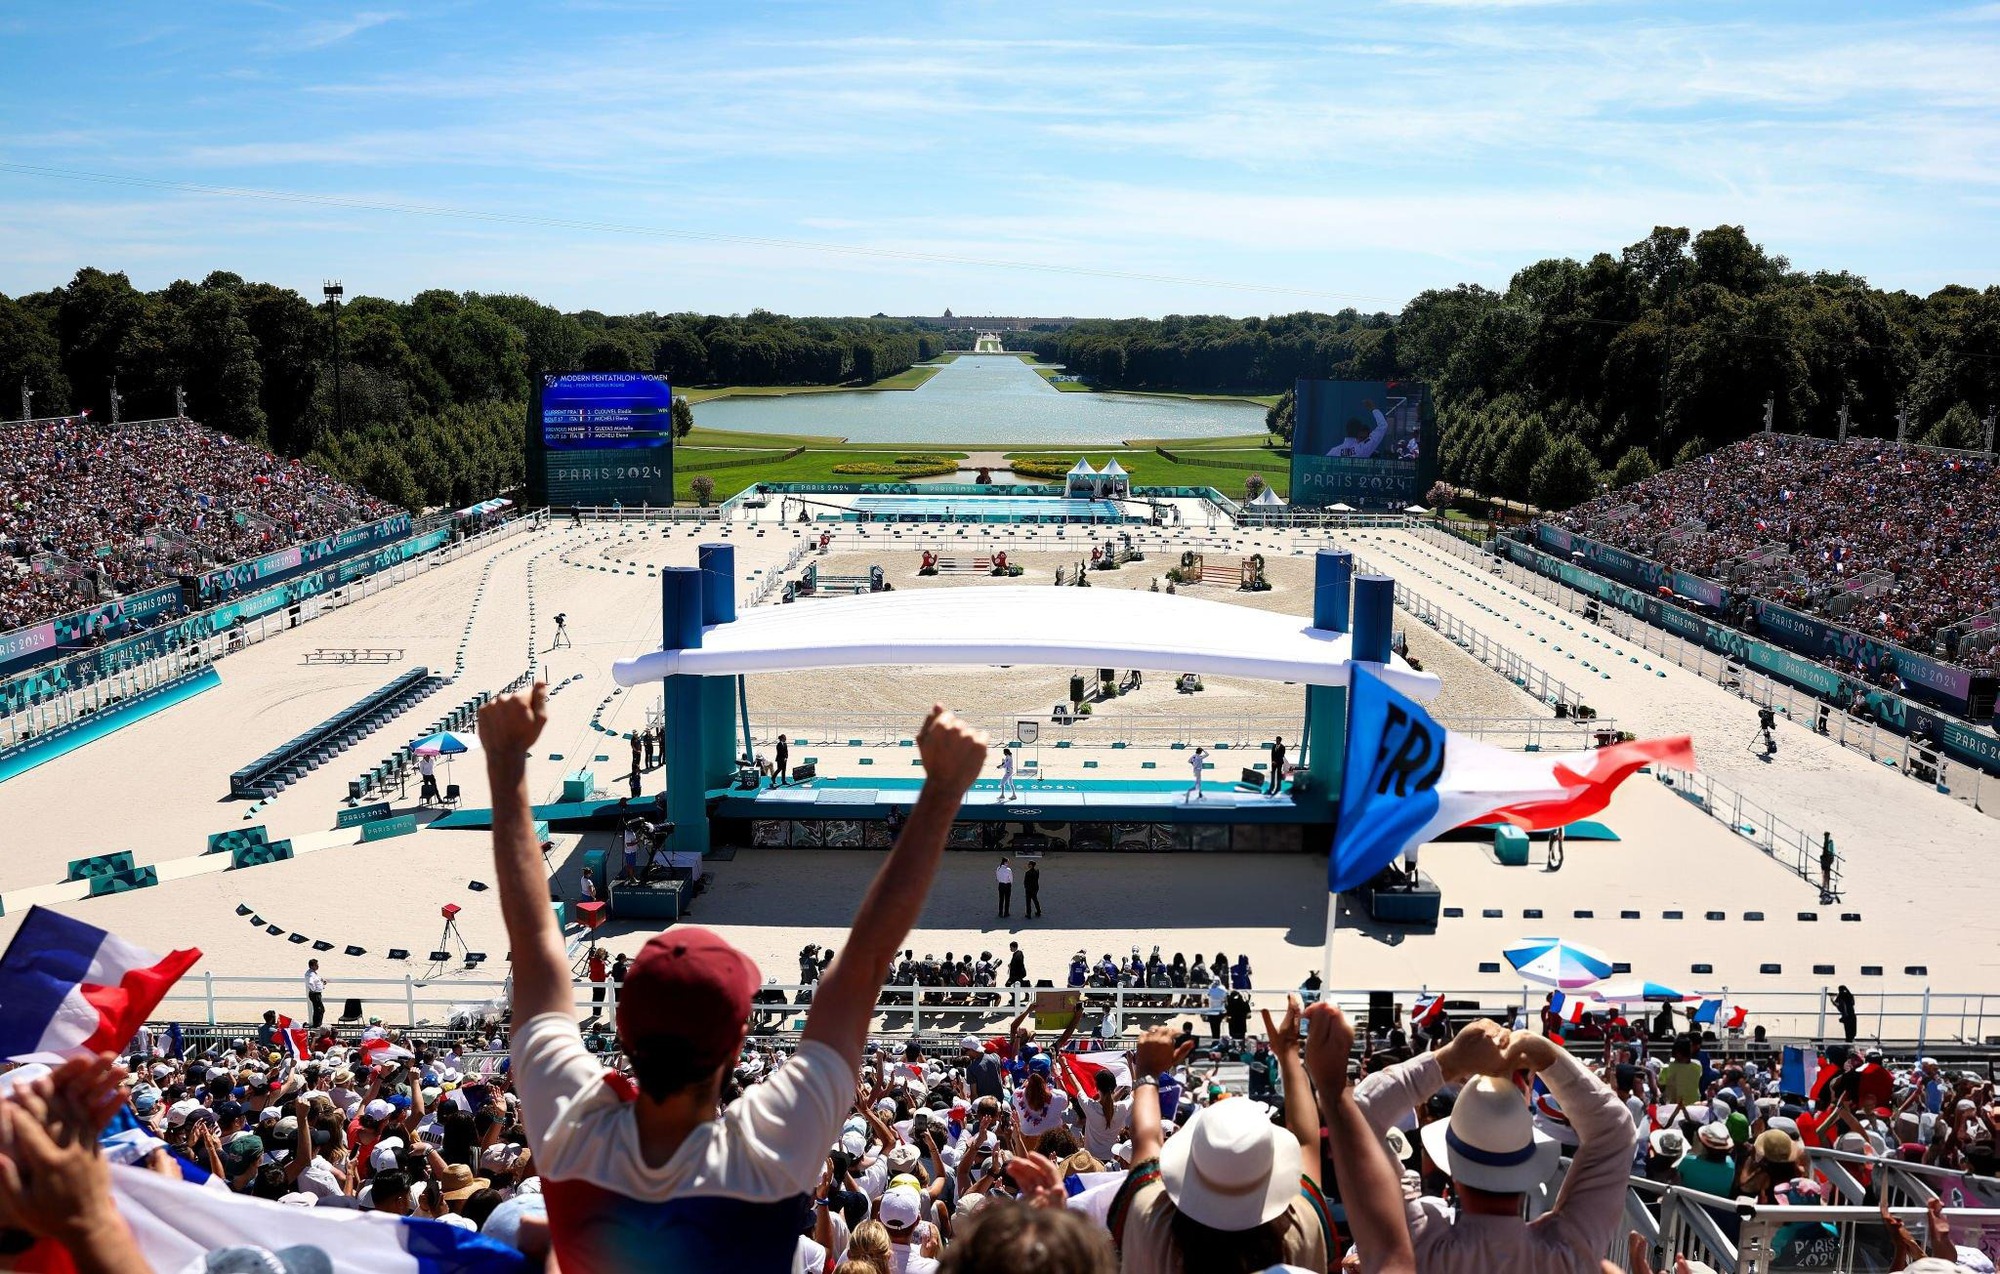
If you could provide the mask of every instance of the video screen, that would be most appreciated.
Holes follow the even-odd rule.
[[[672,395],[666,376],[658,374],[627,372],[598,372],[543,376],[541,399],[542,445],[551,450],[613,450],[666,447],[672,443],[671,407]]]
[[[1292,501],[1310,506],[1345,502],[1357,507],[1413,504],[1422,498],[1431,455],[1430,406],[1426,387],[1420,383],[1301,380],[1296,383]]]

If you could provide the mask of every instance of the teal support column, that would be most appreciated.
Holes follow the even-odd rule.
[[[1365,575],[1355,578],[1353,613],[1353,658],[1358,662],[1386,665],[1390,661],[1393,631],[1394,580],[1388,576]]]
[[[701,677],[703,712],[701,748],[702,783],[706,789],[727,787],[735,775],[736,737],[734,726],[736,678],[732,677]],[[698,546],[698,560],[701,579],[701,613],[704,626],[734,622],[736,617],[734,546],[726,543],[705,543]]]
[[[701,677],[676,674],[665,677],[665,767],[667,816],[677,826],[671,845],[676,849],[706,853],[710,846],[708,821],[706,815],[703,752],[705,705]],[[666,567],[662,569],[662,649],[696,649],[701,646],[703,609],[701,570],[690,567]]]
[[[1306,694],[1306,738],[1300,742],[1299,757],[1309,774],[1311,787],[1331,797],[1339,791],[1345,750],[1347,690],[1339,686],[1308,686]],[[1333,632],[1347,632],[1350,620],[1350,589],[1353,576],[1353,557],[1344,550],[1322,549],[1316,554],[1313,611],[1313,627]]]

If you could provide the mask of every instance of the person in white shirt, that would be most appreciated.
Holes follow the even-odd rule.
[[[553,912],[530,805],[525,759],[547,723],[547,686],[538,682],[527,694],[502,696],[480,709],[479,730],[490,779],[496,876],[514,971],[511,1072],[546,1203],[554,1258],[564,1269],[791,1269],[814,1183],[852,1105],[866,1032],[883,975],[923,908],[962,798],[984,768],[985,738],[936,705],[916,735],[926,781],[904,830],[860,903],[860,917],[818,984],[798,1049],[788,1062],[721,1110],[722,1081],[740,1057],[761,975],[752,961],[712,931],[680,924],[650,939],[632,962],[616,1012],[618,1042],[632,1073],[607,1072],[579,1034],[569,962]]]
[[[418,767],[422,779],[419,798],[420,803],[427,803],[440,797],[440,793],[435,779],[435,757],[429,754],[425,754],[418,757]]]
[[[1003,748],[1000,764],[1000,800],[1005,801],[1013,799],[1014,791],[1015,758],[1010,748]]]
[[[1046,1055],[1032,1059],[1027,1079],[1014,1095],[1013,1104],[1017,1126],[1029,1149],[1036,1149],[1042,1136],[1062,1126],[1069,1106],[1068,1094],[1049,1081]]]
[[[1372,400],[1364,399],[1361,408],[1370,416],[1366,422],[1357,417],[1349,421],[1343,441],[1332,448],[1327,454],[1334,457],[1366,458],[1375,456],[1389,431],[1389,423],[1383,411],[1375,406]]]
[[[995,877],[997,885],[998,901],[997,918],[1010,916],[1013,873],[1008,859],[1004,856],[1000,858]]]
[[[1193,780],[1187,796],[1192,799],[1205,799],[1202,789],[1202,782],[1207,756],[1206,749],[1197,746],[1190,759]]]
[[[324,1014],[323,995],[326,983],[319,971],[317,958],[308,960],[308,966],[304,976],[305,989],[310,1008],[310,1027],[316,1030],[322,1026]]]
[[[1113,1157],[1114,1149],[1129,1128],[1130,1104],[1129,1096],[1120,1099],[1120,1088],[1115,1073],[1107,1069],[1096,1072],[1094,1083],[1097,1096],[1078,1105],[1083,1125],[1085,1149],[1099,1161],[1108,1163]]]

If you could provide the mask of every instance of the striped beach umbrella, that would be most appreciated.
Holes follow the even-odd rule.
[[[1698,1001],[1704,998],[1700,993],[1683,992],[1665,985],[1641,979],[1626,977],[1591,988],[1591,996],[1600,1002],[1624,1005],[1644,1003],[1677,1003]]]
[[[1591,986],[1611,974],[1613,964],[1606,956],[1592,948],[1553,937],[1531,937],[1516,941],[1505,948],[1503,954],[1510,964],[1525,980],[1566,990]]]

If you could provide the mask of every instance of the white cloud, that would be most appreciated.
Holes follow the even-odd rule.
[[[316,20],[306,25],[282,41],[283,51],[307,51],[321,49],[344,41],[356,35],[402,18],[404,14],[388,11],[361,11],[346,16]]]

